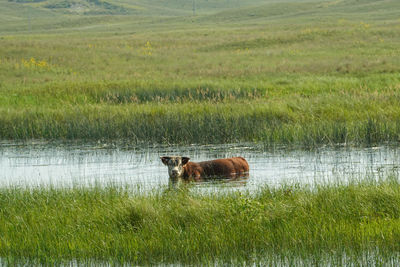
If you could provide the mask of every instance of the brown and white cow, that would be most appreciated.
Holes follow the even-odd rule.
[[[169,175],[171,179],[183,178],[185,180],[200,180],[203,178],[232,178],[237,177],[248,176],[249,166],[246,160],[242,157],[236,157],[223,159],[219,159],[208,161],[199,162],[197,163],[193,162],[189,162],[190,158],[186,157],[176,156],[164,156],[160,157],[164,165],[168,166]]]

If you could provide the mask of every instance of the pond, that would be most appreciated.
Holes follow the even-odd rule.
[[[199,161],[236,156],[243,156],[248,160],[250,167],[250,175],[248,179],[239,180],[228,182],[207,182],[195,184],[201,188],[218,188],[223,187],[253,190],[265,185],[274,186],[285,184],[308,184],[338,182],[347,182],[352,179],[379,178],[389,174],[398,177],[399,173],[400,153],[400,147],[392,146],[364,147],[323,147],[311,150],[281,147],[267,149],[263,145],[250,143],[240,144],[173,146],[132,146],[125,144],[77,143],[54,143],[32,142],[27,144],[4,142],[0,144],[0,186],[46,186],[67,187],[79,185],[127,185],[146,190],[150,190],[168,184],[169,179],[167,169],[161,162],[159,157],[165,155],[180,155],[190,157],[192,161]]]

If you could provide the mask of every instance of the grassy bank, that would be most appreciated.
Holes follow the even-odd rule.
[[[152,263],[264,262],[268,263],[325,262],[337,263],[350,262],[367,262],[377,264],[395,260],[399,248],[400,230],[400,186],[398,182],[389,180],[384,182],[367,182],[344,185],[322,186],[312,189],[296,186],[284,186],[280,188],[263,188],[257,194],[237,193],[203,194],[184,188],[177,190],[160,190],[145,195],[131,192],[122,188],[27,189],[19,188],[0,188],[0,256],[4,262],[12,263],[26,261],[48,263],[75,261],[147,264]]]
[[[341,110],[337,107],[331,106],[319,106],[323,103],[311,105],[310,101],[294,102],[289,105],[285,106],[254,101],[250,102],[223,104],[149,104],[129,106],[71,106],[67,109],[58,110],[44,107],[31,109],[7,110],[2,109],[0,136],[6,139],[42,139],[127,139],[131,142],[174,143],[223,143],[253,141],[264,142],[268,144],[300,144],[308,146],[316,146],[322,144],[352,143],[363,144],[372,144],[387,141],[395,142],[400,140],[400,129],[399,106],[387,109],[377,114],[369,110]],[[297,107],[310,111],[305,114],[298,112]],[[337,105],[342,106],[342,102]]]
[[[79,14],[69,7],[52,0],[35,3],[14,1],[1,3],[0,14],[6,26],[0,28],[0,139],[7,139],[129,139],[140,142],[175,143],[216,143],[250,141],[310,144],[351,142],[361,144],[399,140],[399,113],[400,58],[399,48],[400,24],[393,11],[398,9],[399,1],[286,1],[278,3],[274,1],[198,1],[200,9],[196,16],[191,16],[192,9],[181,1],[148,1],[97,3],[80,1],[86,12]]]

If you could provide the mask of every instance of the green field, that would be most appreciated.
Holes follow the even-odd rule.
[[[400,0],[211,0],[147,0],[0,0],[0,139],[13,141],[37,139],[52,140],[121,140],[135,143],[196,144],[250,142],[315,146],[323,144],[347,144],[366,145],[400,142]],[[390,177],[380,182],[366,180],[347,185],[283,186],[279,188],[261,188],[258,193],[219,192],[215,194],[199,193],[189,185],[173,190],[162,188],[150,193],[133,192],[126,188],[101,186],[66,188],[0,188],[0,265],[121,264],[276,265],[398,265],[400,246],[400,185],[396,178]]]
[[[248,265],[253,263],[264,265],[307,265],[311,264],[352,265],[364,265],[398,264],[400,228],[400,186],[397,180],[389,178],[384,182],[356,182],[349,185],[334,185],[311,188],[300,186],[283,186],[275,189],[266,187],[253,194],[236,192],[214,193],[201,193],[186,187],[176,190],[161,189],[148,193],[134,193],[121,187],[93,187],[64,189],[38,188],[0,188],[0,258],[2,263],[11,265],[25,263],[50,265],[73,262],[84,264],[104,263],[115,264],[193,264],[213,265],[217,263]]]
[[[192,1],[126,1],[122,0],[104,1],[0,1],[0,139],[127,139],[136,142],[169,143],[218,143],[248,141],[273,143],[317,145],[323,143],[348,143],[365,144],[400,141],[400,109],[399,100],[400,78],[400,21],[396,11],[400,8],[400,2],[395,0],[273,1],[197,0],[194,16]]]

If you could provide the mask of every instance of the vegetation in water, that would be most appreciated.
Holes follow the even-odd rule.
[[[399,249],[400,225],[400,185],[394,178],[379,182],[368,181],[352,183],[348,185],[327,185],[312,187],[288,185],[277,188],[264,187],[255,193],[238,192],[202,193],[184,186],[178,190],[161,189],[148,193],[139,193],[122,187],[48,188],[0,188],[0,258],[3,263],[14,264],[25,262],[49,264],[75,262],[85,263],[96,262],[142,264],[163,263],[240,263],[263,262],[271,264],[283,263],[287,264],[325,262],[336,265],[348,262],[366,264],[396,263]]]

